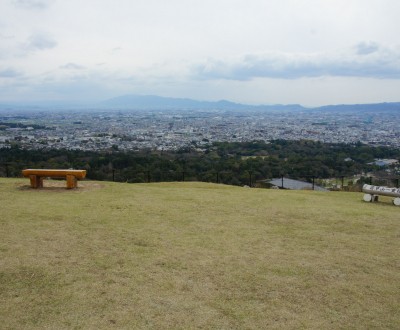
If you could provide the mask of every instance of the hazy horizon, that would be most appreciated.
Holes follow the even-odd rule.
[[[138,98],[139,104],[145,104],[147,99],[150,103],[145,106],[144,110],[149,110],[152,106],[152,102],[156,101],[161,102],[159,106],[155,106],[154,109],[161,109],[164,104],[163,101],[167,102],[165,109],[167,110],[174,106],[174,101],[176,101],[176,109],[184,109],[186,106],[181,106],[179,101],[187,101],[187,104],[197,104],[200,111],[200,104],[205,104],[209,107],[213,104],[217,105],[221,102],[225,102],[233,106],[250,107],[266,107],[266,109],[270,107],[284,107],[297,106],[306,109],[315,109],[327,107],[341,107],[356,106],[392,105],[397,106],[400,102],[382,102],[360,103],[349,103],[323,104],[316,106],[309,106],[297,103],[286,104],[276,103],[245,103],[235,102],[231,100],[223,99],[215,100],[195,99],[187,97],[166,97],[158,95],[150,95],[126,94],[98,101],[82,100],[44,100],[28,101],[0,101],[0,111],[4,107],[14,107],[41,108],[46,109],[53,106],[61,109],[69,107],[83,109],[96,109],[109,108],[121,106],[127,109],[130,107],[134,110],[141,110],[139,105],[136,109],[134,103],[119,101],[131,98]],[[230,107],[225,105],[227,110]],[[205,106],[204,111],[208,108]]]
[[[221,0],[217,1],[171,0],[167,2],[156,0],[140,1],[120,0],[116,2],[109,0],[66,1],[54,0],[4,0],[0,4],[0,103],[21,102],[55,102],[94,103],[127,94],[152,95],[208,101],[228,100],[233,102],[252,105],[265,104],[300,104],[306,107],[341,104],[364,104],[399,101],[400,79],[400,42],[398,41],[400,2],[396,0],[325,0],[296,0]]]

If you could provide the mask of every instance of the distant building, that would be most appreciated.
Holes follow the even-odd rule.
[[[385,166],[389,166],[398,164],[400,162],[396,159],[375,159],[375,161],[367,164],[372,165],[374,165],[383,167]]]

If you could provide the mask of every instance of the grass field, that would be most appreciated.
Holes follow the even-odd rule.
[[[47,188],[35,190],[29,188],[27,179],[5,179],[0,179],[0,329],[108,329],[113,328],[198,329],[400,329],[400,208],[391,205],[389,198],[377,203],[362,203],[362,193],[265,190],[201,183],[171,183],[133,184],[85,181],[74,191],[63,189],[65,182],[46,181]]]

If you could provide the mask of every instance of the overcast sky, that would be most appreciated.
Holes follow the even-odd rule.
[[[400,0],[0,0],[0,102],[49,100],[96,101],[126,94],[151,94],[174,97],[186,97],[201,100],[227,100],[252,104],[298,103],[307,106],[347,103],[400,102]]]

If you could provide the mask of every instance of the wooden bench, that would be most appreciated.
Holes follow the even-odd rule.
[[[81,170],[59,169],[26,169],[22,171],[24,177],[30,177],[30,183],[32,188],[43,188],[43,179],[48,177],[59,178],[66,178],[67,189],[77,188],[77,180],[85,178],[86,174],[86,170]]]

